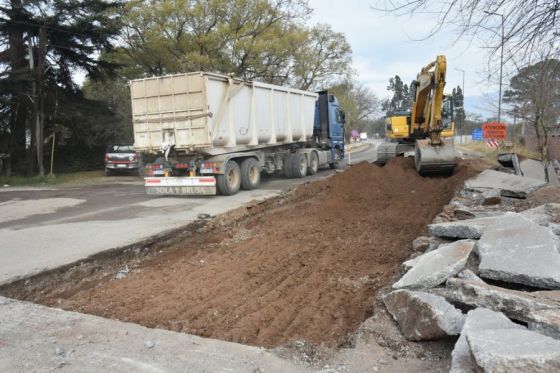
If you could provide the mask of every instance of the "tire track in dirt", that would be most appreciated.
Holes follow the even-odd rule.
[[[328,179],[304,185],[282,199],[272,202],[239,223],[201,233],[203,239],[181,242],[156,257],[137,265],[125,279],[104,281],[91,288],[75,292],[63,299],[47,292],[41,301],[45,304],[156,327],[248,344],[274,347],[296,339],[331,346],[340,345],[373,311],[373,300],[378,290],[388,283],[411,252],[410,243],[441,210],[464,180],[478,172],[472,163],[461,162],[453,176],[446,178],[422,178],[415,171],[409,159],[395,159],[382,168],[366,163],[361,163]]]

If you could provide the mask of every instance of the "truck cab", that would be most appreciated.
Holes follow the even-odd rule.
[[[338,99],[327,91],[319,91],[319,96],[316,102],[314,128],[313,133],[313,137],[315,141],[321,148],[328,149],[332,152],[333,158],[337,162],[344,159],[344,139],[345,133],[344,128],[345,120],[345,112],[340,107]]]

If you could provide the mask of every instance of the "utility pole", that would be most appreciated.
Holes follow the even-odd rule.
[[[504,43],[505,36],[504,35],[504,15],[500,13],[483,11],[487,14],[499,16],[501,17],[501,42],[500,65],[499,89],[498,114],[498,123],[501,123],[501,112],[502,92],[502,88],[503,66]]]
[[[464,124],[464,120],[466,115],[465,106],[465,70],[457,68],[454,69],[461,72],[462,72],[462,86],[463,106],[462,110],[463,110],[461,118],[460,134],[460,143],[462,143],[462,139]]]

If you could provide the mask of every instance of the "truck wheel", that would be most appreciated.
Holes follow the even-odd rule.
[[[240,167],[241,179],[241,188],[245,190],[252,190],[258,188],[260,181],[260,175],[261,177],[260,169],[258,161],[254,158],[248,158],[243,160]]]
[[[292,163],[294,156],[294,155],[290,153],[285,156],[283,162],[283,169],[284,175],[288,178],[293,178],[294,176],[292,170]]]
[[[304,177],[307,173],[308,167],[307,163],[307,159],[304,153],[297,153],[293,155],[292,160],[291,168],[293,177],[300,178]]]
[[[310,154],[310,156],[308,172],[309,175],[313,175],[317,173],[318,172],[319,164],[318,156],[316,152],[314,151],[313,150]]]
[[[235,194],[239,191],[241,182],[240,171],[239,165],[234,160],[230,160],[225,164],[224,174],[216,175],[217,188],[220,194],[228,196]]]
[[[105,176],[111,176],[112,174],[112,170],[108,168],[105,168],[105,172],[104,170]]]

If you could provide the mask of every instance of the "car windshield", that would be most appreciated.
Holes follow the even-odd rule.
[[[107,151],[109,153],[132,153],[134,152],[132,148],[132,146],[128,145],[112,145],[114,146],[110,146]]]

